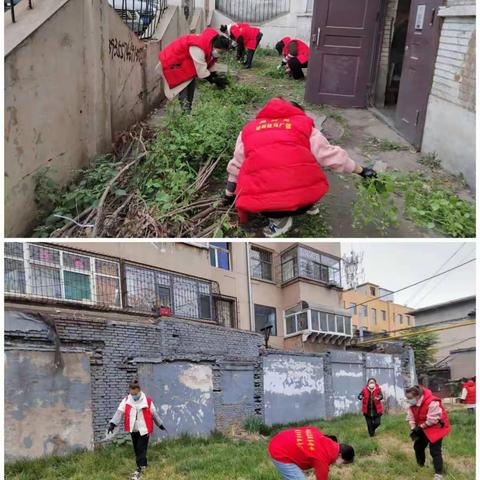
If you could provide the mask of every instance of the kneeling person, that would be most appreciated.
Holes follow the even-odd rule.
[[[144,470],[147,466],[147,453],[149,438],[153,431],[153,422],[162,430],[165,430],[152,399],[143,392],[141,390],[139,383],[135,380],[129,384],[129,393],[121,402],[115,414],[111,420],[108,429],[109,433],[113,432],[114,428],[118,425],[124,417],[124,430],[130,433],[136,458],[137,469],[131,478],[135,480],[139,479]]]
[[[273,463],[284,480],[306,480],[303,471],[313,469],[317,480],[327,480],[331,464],[345,464],[353,462],[355,453],[352,446],[338,443],[336,437],[325,435],[315,427],[307,426],[282,431],[271,439],[268,449]]]
[[[284,37],[276,44],[275,49],[278,51],[279,55],[283,55],[282,66],[286,66],[286,70],[294,79],[299,80],[306,78],[303,72],[303,69],[308,67],[308,63],[310,50],[308,45],[299,39],[292,39],[289,37]]]

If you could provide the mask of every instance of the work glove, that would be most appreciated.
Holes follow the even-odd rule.
[[[225,193],[223,200],[223,204],[226,206],[229,206],[233,204],[235,200],[235,195],[229,195]]]
[[[410,434],[410,438],[414,441],[418,439],[423,431],[423,429],[419,426],[417,426],[411,430]]]
[[[165,431],[166,429],[164,425],[163,424],[159,426],[159,429]]]
[[[216,76],[213,81],[219,89],[224,89],[229,83],[228,79],[226,77],[220,76]]]
[[[110,422],[108,428],[107,432],[109,433],[113,433],[113,431],[116,426],[114,423]]]
[[[210,83],[212,84],[215,83],[215,79],[217,78],[217,73],[215,72],[210,72],[210,75],[204,79],[206,80]]]
[[[359,175],[363,178],[365,179],[369,179],[377,177],[377,172],[372,168],[368,167],[364,167],[363,166],[362,171]]]

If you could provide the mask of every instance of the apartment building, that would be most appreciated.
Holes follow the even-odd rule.
[[[414,310],[406,306],[395,303],[393,292],[372,283],[365,283],[358,286],[354,289],[345,290],[342,295],[343,307],[351,313],[352,323],[355,335],[367,335],[370,333],[384,333],[415,326],[415,319],[411,312]]]
[[[7,243],[5,249],[5,287],[6,301],[62,305],[62,308],[93,310],[100,312],[114,312],[117,318],[149,321],[153,318],[170,317],[220,325],[229,328],[261,332],[270,331],[269,345],[276,348],[296,351],[317,352],[344,348],[353,335],[351,312],[343,307],[340,250],[340,243],[311,243],[307,244],[285,243],[222,243],[187,242],[155,242],[144,244],[111,242],[63,243],[55,246],[38,243]]]

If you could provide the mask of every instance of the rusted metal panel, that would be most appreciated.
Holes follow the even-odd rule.
[[[264,391],[265,413],[265,423],[269,425],[277,423],[286,423],[304,420],[324,418],[325,412],[324,362],[321,356],[270,355],[264,358]]]
[[[215,423],[213,393],[213,378],[212,367],[207,364],[196,364],[188,362],[170,362],[172,363],[148,364],[140,365],[138,371],[140,384],[145,392],[151,396],[168,431],[169,436],[177,437],[183,434],[196,435],[207,435],[215,429]],[[159,430],[155,429],[155,439],[165,434],[159,434]]]
[[[90,376],[90,365],[88,355],[84,353],[64,353],[64,369],[54,368],[54,351],[26,351],[10,350],[5,353],[5,459],[10,460],[18,459],[23,457],[32,458],[48,455],[61,455],[77,449],[93,449],[93,433]]]

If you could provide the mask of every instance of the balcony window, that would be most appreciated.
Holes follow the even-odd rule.
[[[368,307],[366,305],[362,305],[361,308],[360,313],[361,311],[360,316],[366,318],[368,317]]]
[[[377,325],[377,310],[373,308],[371,308],[370,313],[370,317],[372,325]]]
[[[276,336],[277,334],[276,309],[272,307],[254,304],[255,316],[255,331],[262,333],[264,328],[269,325],[272,325],[271,335]]]
[[[231,299],[221,298],[219,297],[214,299],[214,311],[215,319],[217,323],[223,326],[228,327],[235,328],[236,324],[235,319],[235,301]]]
[[[209,249],[210,263],[213,267],[220,268],[226,270],[230,270],[230,255],[229,244],[226,242],[211,242],[209,245]]]
[[[352,336],[352,328],[351,317],[318,310],[313,308],[309,308],[301,310],[299,306],[285,311],[286,336],[299,333],[304,331]]]
[[[121,294],[119,268],[118,262],[104,260],[93,256],[35,244],[6,243],[5,248],[5,292],[40,298],[62,300],[112,307],[121,307]]]
[[[298,277],[306,278],[324,283],[341,286],[340,265],[340,259],[326,255],[320,252],[300,246],[283,253],[281,257],[282,269],[282,281],[285,282]]]
[[[403,325],[403,316],[401,314],[397,314],[396,316],[397,324],[401,325],[402,323]]]
[[[272,253],[266,250],[256,247],[251,247],[250,252],[251,269],[253,278],[272,281],[273,280],[272,263]]]
[[[381,311],[381,319],[382,321],[386,321],[387,317],[386,315],[386,311],[382,310]]]

